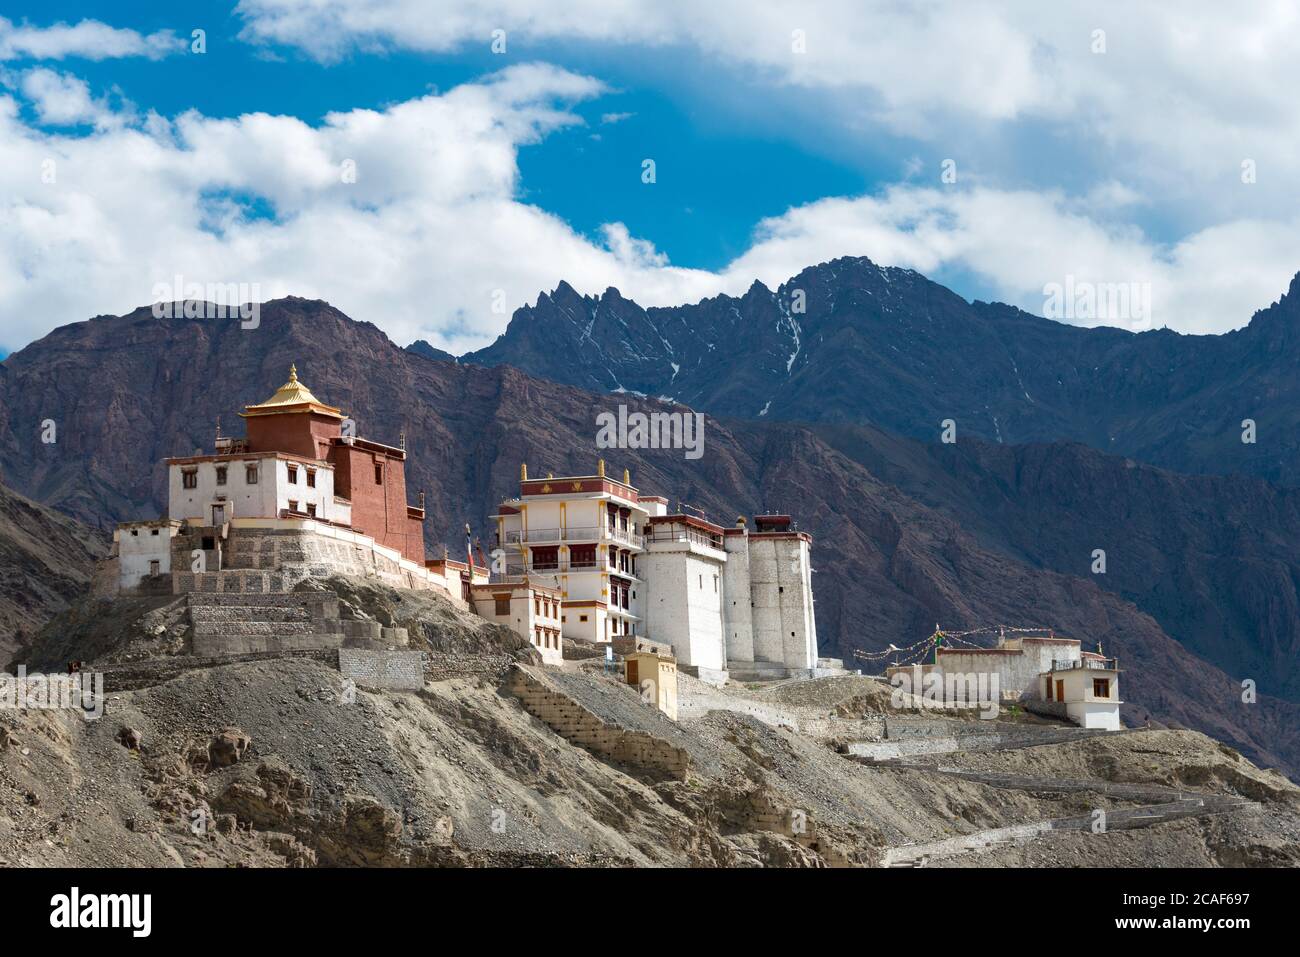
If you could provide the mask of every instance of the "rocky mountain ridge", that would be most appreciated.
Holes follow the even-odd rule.
[[[1292,485],[1300,468],[1300,384],[1293,373],[1300,356],[1300,274],[1279,300],[1256,314],[1245,328],[1219,336],[1180,335],[1163,328],[1137,332],[1111,327],[1085,328],[1041,318],[1003,304],[968,301],[912,270],[878,266],[865,258],[847,257],[812,266],[771,291],[756,281],[742,297],[719,296],[671,308],[643,308],[611,288],[599,296],[581,295],[565,282],[515,313],[506,331],[492,345],[462,357],[460,362],[514,366],[534,375],[599,392],[632,392],[651,398],[664,397],[722,416],[813,422],[870,424],[928,442],[938,441],[944,420],[954,420],[959,434],[1007,444],[1068,439],[1184,472],[1245,473]],[[1255,442],[1242,442],[1245,419],[1256,422]]]

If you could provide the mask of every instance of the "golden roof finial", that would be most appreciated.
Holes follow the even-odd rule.
[[[597,473],[599,477],[604,477],[606,473],[606,469],[605,460],[602,458],[598,460],[598,469]]]
[[[290,412],[310,411],[342,419],[340,410],[320,402],[304,384],[299,381],[296,370],[296,364],[291,364],[288,381],[278,389],[274,395],[260,404],[245,407],[244,416]]]
[[[623,471],[623,478],[622,480],[623,484],[630,486],[630,470],[626,468]]]
[[[520,480],[525,482],[528,478],[527,467],[526,463],[521,463],[520,470]]]

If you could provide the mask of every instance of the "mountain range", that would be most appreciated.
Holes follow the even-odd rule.
[[[0,483],[99,530],[116,521],[161,514],[167,497],[160,458],[211,448],[218,418],[229,435],[241,406],[264,399],[283,381],[292,362],[315,394],[353,416],[361,435],[409,446],[408,486],[428,491],[428,545],[463,549],[463,523],[482,529],[499,499],[515,493],[520,461],[537,472],[590,474],[600,454],[644,491],[700,507],[725,524],[735,515],[785,509],[813,536],[819,640],[827,656],[912,644],[939,623],[949,630],[1003,623],[1050,626],[1121,657],[1126,718],[1196,727],[1293,776],[1300,774],[1300,682],[1296,670],[1300,521],[1295,492],[1270,473],[1261,448],[1285,449],[1279,430],[1300,412],[1285,373],[1297,319],[1295,289],[1239,332],[1217,337],[1075,329],[994,305],[970,304],[916,274],[844,259],[807,270],[772,294],[756,285],[741,300],[716,299],[676,310],[644,310],[612,291],[590,300],[563,286],[514,316],[504,337],[487,350],[454,360],[426,345],[400,349],[372,324],[354,321],[324,302],[290,298],[264,304],[257,329],[217,319],[156,319],[149,308],[63,326],[0,363]],[[673,409],[660,395],[709,411],[703,459],[688,462],[680,450],[596,450],[596,415],[621,403],[645,411]],[[1176,471],[1176,443],[1158,429],[1180,410],[1202,409],[1181,435],[1197,435]],[[1252,388],[1260,441],[1252,447],[1224,430],[1243,417]],[[807,289],[808,312],[790,315],[780,305],[791,289]],[[937,442],[941,419],[957,419],[958,442]],[[1107,552],[1106,573],[1092,573],[1095,549]],[[1257,702],[1241,693],[1247,678],[1259,686]],[[40,441],[47,421],[57,425],[57,441]],[[1162,349],[1167,377],[1151,372]],[[1232,361],[1253,363],[1259,383]],[[666,383],[656,364],[670,352]],[[1219,447],[1242,458],[1215,459]]]
[[[878,266],[865,258],[843,258],[806,269],[773,291],[755,282],[743,297],[717,296],[692,305],[645,309],[610,288],[599,296],[581,296],[565,282],[515,314],[497,342],[460,360],[485,365],[512,365],[540,377],[600,392],[626,391],[680,402],[717,415],[810,422],[867,423],[927,442],[939,441],[944,420],[953,420],[957,434],[1007,444],[1068,439],[1184,472],[1245,473],[1292,485],[1300,455],[1300,274],[1279,301],[1257,313],[1245,328],[1222,336],[1186,336],[1163,329],[1134,333],[1111,327],[1083,328],[1038,317],[1007,305],[968,301],[912,270]],[[1255,442],[1242,442],[1246,419],[1255,422]]]

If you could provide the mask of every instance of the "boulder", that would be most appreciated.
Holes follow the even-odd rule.
[[[208,746],[208,762],[210,767],[223,767],[233,765],[240,760],[251,745],[251,737],[238,728],[228,727],[212,737]]]

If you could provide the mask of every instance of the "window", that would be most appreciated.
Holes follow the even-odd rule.
[[[1093,678],[1093,696],[1099,698],[1110,698],[1109,687],[1109,679],[1097,678]]]
[[[316,471],[312,469],[306,469],[306,482],[308,488],[316,488]]]
[[[201,548],[205,551],[211,551],[215,550],[215,538],[212,536],[204,536],[201,540]]]
[[[714,574],[713,579],[713,584],[715,595],[718,590],[718,576]]]
[[[539,616],[542,614],[541,606],[541,602],[539,598],[534,597],[535,614]]]
[[[702,575],[703,574],[699,575],[699,587],[702,591],[703,586]]]
[[[155,537],[159,536],[159,530],[157,529],[152,529],[151,531],[151,535]]]
[[[158,560],[151,560],[149,563],[149,574],[154,577],[160,573],[160,564]]]
[[[246,465],[245,480],[247,485],[258,484],[258,468],[256,464]]]
[[[296,464],[290,464],[287,466],[288,478],[289,483],[293,484],[297,484],[298,468]]]
[[[215,471],[216,475],[216,484],[219,486],[223,486],[227,484],[227,477],[228,471],[227,466],[217,466]]]
[[[299,504],[297,500],[289,500],[288,505],[288,510],[291,512],[299,512]]]
[[[197,470],[193,469],[183,470],[183,488],[190,489],[197,488]]]
[[[495,614],[498,616],[508,616],[510,612],[510,596],[495,596]]]
[[[375,483],[377,484],[383,484],[383,465],[379,463],[374,465]]]
[[[308,515],[312,517],[316,517],[317,513],[317,505],[314,503],[309,503],[306,507]]]
[[[134,537],[138,537],[139,531],[138,533],[138,529],[132,529],[130,534]]]
[[[588,621],[588,615],[583,614],[579,616],[579,621],[584,623]]]

